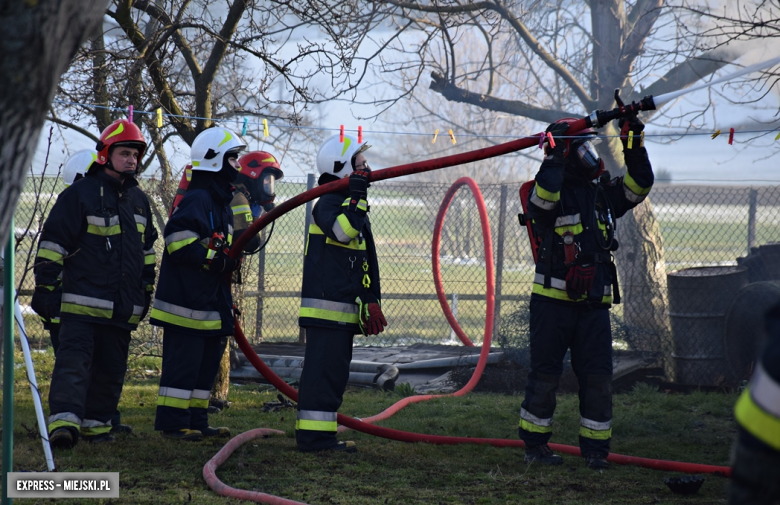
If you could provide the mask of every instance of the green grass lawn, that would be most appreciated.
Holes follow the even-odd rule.
[[[277,392],[262,384],[231,386],[232,407],[212,417],[211,425],[229,426],[234,434],[261,427],[283,430],[286,434],[242,445],[218,471],[219,478],[229,486],[268,493],[308,503],[373,504],[448,504],[567,503],[576,504],[676,503],[725,504],[726,479],[709,475],[698,494],[688,497],[673,495],[662,481],[673,473],[616,465],[601,474],[585,468],[583,459],[564,455],[564,465],[553,469],[522,463],[522,450],[475,446],[439,446],[394,442],[353,432],[340,437],[357,441],[359,450],[356,454],[304,454],[297,452],[294,440],[294,409],[264,414],[262,404],[276,399]],[[120,473],[120,497],[104,503],[235,503],[212,492],[202,478],[202,467],[223,445],[224,439],[190,443],[163,440],[153,429],[157,387],[157,378],[143,378],[146,369],[155,367],[151,361],[133,365],[119,405],[125,421],[136,430],[111,444],[92,446],[82,443],[74,449],[54,452],[59,471],[111,471]],[[737,395],[699,392],[687,395],[658,392],[641,384],[633,392],[614,396],[614,453],[727,466],[729,451],[736,430],[731,411]],[[434,400],[408,407],[381,425],[396,429],[442,435],[516,439],[521,395],[471,394],[465,397]],[[14,471],[43,471],[46,467],[40,441],[24,427],[35,428],[35,415],[23,368],[16,370],[14,436]],[[349,388],[341,412],[362,418],[376,413],[398,400],[399,396],[378,391]],[[576,445],[579,419],[576,395],[559,395],[553,442]],[[51,351],[36,355],[40,388],[46,401],[53,362]],[[56,503],[77,503],[74,499]]]

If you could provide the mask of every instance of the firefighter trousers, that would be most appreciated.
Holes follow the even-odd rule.
[[[194,336],[165,328],[163,340],[163,365],[158,396],[155,423],[155,431],[175,431],[183,429],[201,430],[209,427],[207,414],[210,395],[227,343],[227,336],[212,336],[208,337]]]
[[[343,396],[349,377],[349,368],[352,357],[353,334],[352,330],[344,330],[316,327],[306,327],[306,344],[304,364],[298,395],[296,430],[296,439],[299,449],[303,451],[313,451],[329,449],[337,444],[337,424],[336,417],[343,400]]]
[[[609,453],[611,434],[612,404],[612,342],[609,312],[606,308],[592,308],[587,305],[567,305],[532,297],[530,304],[530,344],[531,366],[522,403],[519,436],[530,447],[548,443],[552,433],[552,425],[556,402],[556,393],[563,370],[563,362],[567,349],[571,349],[571,364],[579,383],[580,422],[579,443],[583,455],[595,455],[606,457]]]
[[[50,432],[62,426],[78,429],[86,436],[110,432],[112,419],[120,398],[127,368],[127,361],[131,331],[110,325],[67,320],[62,323],[59,334],[59,342],[49,395],[50,417]]]

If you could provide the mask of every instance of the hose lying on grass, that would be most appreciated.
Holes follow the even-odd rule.
[[[460,327],[447,304],[441,283],[439,252],[441,230],[446,212],[457,189],[468,184],[477,201],[483,233],[487,282],[485,330],[480,358],[471,379],[461,390],[450,395],[424,395],[405,398],[377,415],[361,421],[341,414],[337,416],[338,423],[343,427],[380,437],[403,442],[421,442],[442,445],[475,444],[499,447],[525,447],[521,440],[457,437],[452,437],[414,433],[381,427],[369,424],[389,417],[410,404],[445,396],[462,396],[471,391],[477,384],[484,370],[489,353],[493,326],[494,293],[492,244],[484,201],[475,182],[468,178],[460,178],[448,191],[441,205],[434,230],[433,253],[433,270],[437,293],[442,308],[453,329],[465,345],[473,344]],[[220,495],[271,504],[294,504],[299,503],[268,494],[239,490],[225,485],[216,477],[216,470],[238,446],[252,439],[280,431],[255,429],[235,437],[204,466],[203,475],[209,486]],[[384,169],[371,173],[371,182],[446,167],[496,156],[528,147],[526,139],[519,140],[458,155]],[[253,223],[232,248],[233,254],[241,251],[245,243],[276,218],[305,203],[326,193],[346,189],[349,180],[345,179],[314,188],[287,200]],[[658,470],[688,473],[704,473],[728,477],[731,469],[727,467],[628,456],[611,453],[606,460],[619,464],[633,465]],[[264,377],[283,394],[297,402],[297,391],[281,379],[259,358],[243,333],[240,323],[236,320],[234,337],[245,356]],[[576,447],[551,443],[550,447],[553,451],[581,457],[580,449]],[[534,145],[538,136],[528,145]]]

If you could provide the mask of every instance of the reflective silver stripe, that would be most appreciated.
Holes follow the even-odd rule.
[[[108,225],[106,225],[106,218],[97,216],[86,216],[87,223],[93,225],[101,227],[111,226],[115,226],[120,224],[119,215],[108,218]]]
[[[105,422],[101,422],[96,420],[86,419],[80,423],[82,428],[92,428],[110,426],[112,425],[111,421]]]
[[[541,208],[545,210],[550,210],[554,209],[557,202],[553,202],[545,200],[538,196],[536,190],[535,185],[530,195],[529,200],[536,205]]]
[[[552,418],[543,419],[535,416],[522,407],[521,410],[521,418],[535,425],[540,426],[548,427],[552,426],[553,422]]]
[[[188,400],[192,397],[192,391],[188,390],[179,389],[170,387],[160,387],[158,391],[158,396],[162,396],[181,399]]]
[[[559,216],[561,217],[556,218],[555,222],[554,227],[568,226],[575,225],[581,223],[581,218],[580,213],[573,215]]]
[[[63,293],[62,298],[62,303],[72,303],[78,305],[102,309],[109,309],[113,310],[114,302],[97,298],[90,297],[68,293]]]
[[[760,362],[753,377],[749,388],[752,399],[763,410],[777,418],[780,418],[780,384],[773,379],[764,369]]]
[[[633,203],[639,203],[643,201],[646,197],[646,195],[639,195],[630,190],[626,184],[624,184],[624,194],[627,200],[631,201]]]
[[[141,306],[133,305],[133,315],[140,316],[143,312],[143,306]]]
[[[230,224],[228,224],[228,232],[231,236],[233,233],[234,229],[232,225]]]
[[[60,420],[70,422],[81,425],[82,420],[78,416],[73,413],[69,412],[61,413],[50,415],[48,419],[49,424]]]
[[[68,253],[64,248],[58,244],[50,241],[41,241],[39,245],[39,249],[41,248],[50,250],[67,257]]]
[[[566,281],[564,280],[550,277],[551,287],[561,290],[566,290]],[[544,283],[544,275],[540,273],[535,273],[534,280],[535,283],[543,285]]]
[[[297,414],[297,419],[300,420],[318,421],[325,422],[337,422],[337,412],[314,411],[304,410],[300,410]]]
[[[134,214],[135,220],[135,222],[144,226],[148,225],[147,224],[147,218],[143,216],[137,215],[139,214]]]
[[[336,236],[336,237],[339,242],[346,243],[350,242],[352,239],[341,226],[340,222],[337,219],[332,226],[332,230]]]
[[[581,416],[580,422],[581,426],[592,430],[599,431],[605,431],[611,429],[611,421],[603,422],[599,422],[582,417]]]
[[[192,397],[193,399],[197,399],[206,400],[210,398],[210,390],[202,390],[194,389],[192,392]]]
[[[154,308],[161,310],[168,313],[189,319],[203,321],[221,321],[220,313],[217,311],[200,311],[187,308],[172,304],[159,299],[154,299]]]
[[[165,241],[166,247],[173,243],[189,238],[199,239],[200,237],[197,233],[187,230],[182,230],[184,231],[175,232],[165,237]]]
[[[354,304],[338,302],[326,300],[310,298],[301,298],[301,307],[306,308],[320,309],[343,313],[356,314],[358,313],[358,306]]]
[[[145,256],[151,255],[155,255],[156,253],[154,249],[148,249],[150,250],[145,250],[143,251]]]
[[[566,281],[561,279],[550,277],[550,283],[551,287],[557,289],[562,290],[566,290]],[[534,279],[534,283],[542,285],[544,284],[544,275],[540,273],[535,273]],[[604,296],[611,296],[611,285],[604,285]]]

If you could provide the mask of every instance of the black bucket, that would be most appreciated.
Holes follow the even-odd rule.
[[[727,378],[723,340],[723,332],[725,317],[729,306],[739,290],[748,283],[747,268],[740,266],[717,266],[692,268],[669,272],[668,277],[669,312],[673,341],[674,381],[681,384],[692,385],[717,386],[723,384]]]

